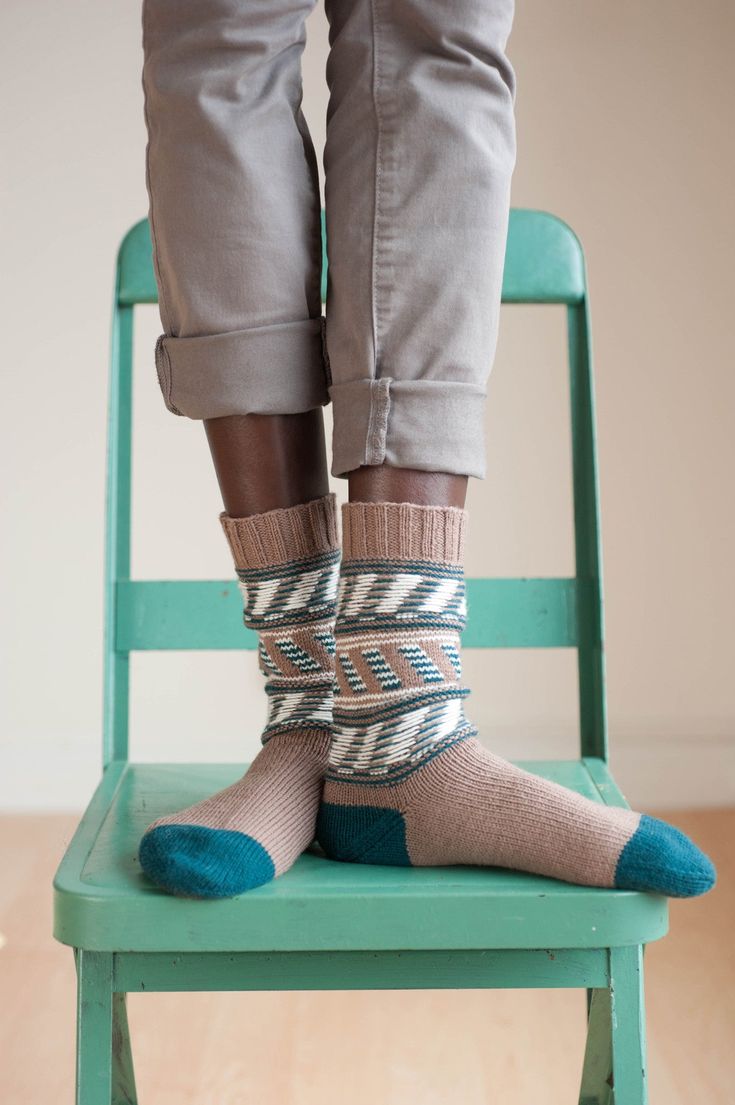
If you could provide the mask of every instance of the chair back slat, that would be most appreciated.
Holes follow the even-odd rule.
[[[124,580],[117,585],[116,650],[121,653],[137,651],[206,650],[251,650],[257,646],[256,634],[242,626],[242,596],[234,581],[180,581]],[[537,579],[468,579],[467,584],[468,604],[471,616],[463,637],[463,646],[474,648],[570,648],[578,644],[577,600],[578,580],[541,577]]]
[[[568,225],[548,212],[514,208],[510,214],[502,293],[504,304],[557,304],[566,306],[570,379],[576,576],[572,578],[474,579],[468,581],[469,620],[462,643],[469,648],[575,648],[578,656],[581,755],[607,758],[601,567],[592,362],[585,259],[579,239]],[[255,648],[256,636],[242,625],[242,600],[236,581],[155,581],[130,579],[131,411],[133,307],[158,302],[148,221],[143,219],[127,233],[118,252],[113,317],[109,407],[105,654],[104,763],[127,757],[130,652],[141,650],[227,650]],[[324,255],[322,297],[326,295],[326,237],[322,212]]]

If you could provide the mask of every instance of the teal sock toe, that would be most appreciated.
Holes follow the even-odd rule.
[[[231,897],[270,881],[276,875],[273,861],[266,848],[252,837],[236,831],[192,825],[161,825],[143,835],[139,850],[140,863],[147,876],[160,887],[174,894],[211,899]]]
[[[691,897],[703,894],[712,888],[716,880],[715,868],[710,859],[682,832],[660,820],[643,814],[638,828],[623,848],[616,867],[615,888],[651,891],[674,897]]]

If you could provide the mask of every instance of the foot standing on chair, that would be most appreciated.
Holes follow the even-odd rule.
[[[321,500],[244,519],[221,516],[245,600],[244,622],[259,634],[259,663],[265,679],[270,714],[261,738],[264,746],[242,779],[200,803],[156,820],[147,829],[138,851],[142,868],[154,883],[173,893],[204,898],[230,897],[264,883],[288,869],[313,838],[322,779],[329,749],[332,712],[334,637],[333,632],[339,556],[334,497],[330,495]]]
[[[480,864],[514,868],[586,885],[648,890],[683,898],[703,893],[714,884],[712,863],[685,835],[660,820],[625,809],[607,807],[514,766],[483,747],[463,710],[467,690],[461,685],[460,635],[466,616],[463,558],[466,512],[459,509],[388,503],[350,503],[344,507],[343,559],[336,628],[337,672],[333,739],[317,832],[322,847],[334,859],[362,863],[413,865]]]

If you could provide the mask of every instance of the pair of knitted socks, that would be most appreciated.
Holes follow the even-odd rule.
[[[141,867],[156,884],[173,893],[204,898],[232,897],[284,873],[316,836],[329,858],[350,862],[398,865],[489,865],[515,868],[586,885],[646,890],[684,898],[706,892],[716,880],[712,863],[685,835],[662,821],[630,810],[606,807],[512,765],[484,748],[464,712],[459,636],[466,619],[463,556],[466,515],[461,509],[382,503],[344,506],[341,568],[335,501],[331,495],[313,502],[244,519],[221,516],[244,597],[244,622],[257,632],[269,710],[260,752],[242,779],[208,799],[150,824],[140,844]]]

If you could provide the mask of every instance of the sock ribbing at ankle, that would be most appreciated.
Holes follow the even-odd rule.
[[[236,569],[266,569],[295,561],[308,559],[318,555],[338,551],[339,543],[335,495],[329,494],[322,498],[288,508],[282,508],[243,518],[234,518],[222,511],[220,521],[231,551]]]
[[[343,554],[345,562],[377,559],[395,561],[398,565],[407,560],[429,562],[461,567],[463,563],[467,523],[467,512],[461,508],[424,506],[407,503],[368,503],[352,502],[342,507],[343,529]]]

